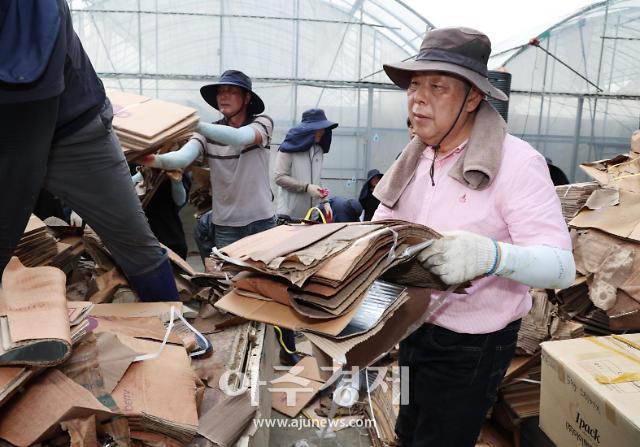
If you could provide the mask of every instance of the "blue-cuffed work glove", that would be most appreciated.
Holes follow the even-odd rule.
[[[418,254],[417,259],[429,270],[440,277],[444,283],[449,285],[460,284],[487,274],[496,269],[497,253],[496,246],[490,238],[465,231],[451,231],[442,233],[444,237],[435,241],[432,245],[424,249]]]

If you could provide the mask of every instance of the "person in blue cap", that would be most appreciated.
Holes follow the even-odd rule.
[[[4,270],[22,234],[42,188],[60,199],[79,214],[100,237],[142,301],[172,301],[179,299],[168,255],[150,229],[132,184],[129,169],[118,140],[112,129],[112,109],[103,87],[72,25],[70,12],[66,1],[2,0],[0,4],[0,232],[0,273]]]
[[[251,79],[241,71],[227,70],[221,76],[218,82],[203,86],[200,90],[203,99],[222,114],[223,118],[212,124],[200,122],[198,130],[189,141],[178,151],[145,157],[144,164],[166,170],[184,169],[200,157],[208,160],[212,189],[212,210],[199,218],[210,222],[207,228],[197,223],[194,237],[200,247],[213,235],[216,248],[222,248],[244,237],[274,227],[276,223],[272,205],[272,193],[269,180],[270,145],[274,123],[267,115],[261,115],[265,108],[263,101],[252,89]]]
[[[300,219],[304,217],[309,209],[315,206],[318,199],[326,198],[328,191],[320,185],[320,180],[324,154],[329,153],[331,142],[332,132],[339,124],[327,119],[325,113],[322,109],[309,109],[302,113],[302,122],[289,130],[284,141],[280,146],[276,157],[273,177],[275,182],[279,187],[277,202],[277,214],[287,216],[293,219]]]

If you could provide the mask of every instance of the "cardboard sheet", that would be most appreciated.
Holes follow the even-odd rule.
[[[273,301],[264,301],[242,296],[235,292],[231,291],[215,303],[215,307],[247,319],[266,323],[294,330],[311,330],[329,335],[337,335],[344,329],[357,309],[355,307],[342,316],[329,320],[312,320],[303,318],[289,307]]]
[[[607,207],[596,210],[583,210],[570,222],[570,226],[577,228],[595,228],[616,236],[640,242],[640,193],[634,193],[623,190],[619,190],[619,194],[620,202],[618,206]]]
[[[99,421],[109,419],[113,414],[88,391],[68,378],[58,370],[52,369],[39,378],[20,395],[3,408],[3,416],[0,420],[0,437],[18,446],[29,446],[41,440],[48,439],[61,431],[60,422],[72,419],[86,417],[94,414]]]
[[[70,327],[66,302],[66,276],[59,269],[51,267],[41,267],[29,268],[22,265],[17,257],[13,257],[5,268],[2,278],[2,288],[0,295],[2,314],[7,317],[0,316],[0,365],[30,365],[51,366],[62,362],[70,354],[71,342]]]
[[[323,382],[311,379],[305,376],[311,371],[307,371],[302,364],[298,363],[290,369],[290,371],[270,381],[268,385],[272,400],[272,408],[292,418],[296,417],[312,401],[323,386]]]
[[[158,317],[169,313],[172,306],[178,311],[182,312],[183,302],[153,302],[145,303],[141,302],[139,303],[118,303],[98,304],[94,306],[90,313],[91,316],[100,317]]]
[[[137,362],[130,366],[111,394],[123,412],[130,418],[142,418],[142,426],[154,425],[154,431],[172,436],[177,432],[187,437],[195,435],[198,425],[195,391],[195,375],[191,369],[189,356],[183,346],[165,345],[161,354],[155,359]],[[122,343],[137,352],[154,353],[158,351],[160,343],[123,336],[117,336]]]
[[[216,405],[200,417],[198,433],[217,445],[221,447],[232,447],[245,430],[247,425],[251,423],[256,412],[256,407],[251,406],[251,400],[249,392],[246,392],[237,396],[226,396]]]
[[[93,317],[96,323],[94,330],[95,333],[109,332],[120,335],[126,335],[131,337],[162,341],[167,330],[161,320],[157,317],[112,317],[106,316],[104,317]],[[182,339],[173,332],[169,336],[168,343],[182,344]]]
[[[112,104],[114,112],[113,126],[118,130],[122,130],[128,133],[146,138],[152,138],[179,122],[195,114],[196,110],[192,108],[160,100],[108,89],[107,94]]]
[[[242,260],[252,260],[266,265],[278,258],[306,247],[332,234],[346,226],[342,223],[322,225],[281,225],[266,231],[249,236],[225,247],[222,252],[230,257]]]

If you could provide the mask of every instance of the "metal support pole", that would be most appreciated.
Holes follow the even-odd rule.
[[[138,35],[138,72],[141,76],[142,72],[142,41],[141,18],[141,4],[139,0],[137,2],[137,13]],[[142,94],[142,78],[140,75],[139,80],[139,94],[143,95]]]
[[[294,21],[294,27],[295,31],[294,36],[294,71],[293,76],[296,80],[299,76],[299,45],[300,33],[299,20]],[[293,87],[292,106],[292,110],[291,125],[294,127],[297,121],[298,93],[298,84],[294,84]],[[296,0],[294,4],[294,15],[298,20],[300,9],[300,0]]]
[[[223,57],[224,53],[224,42],[223,37],[224,33],[223,28],[224,30],[224,0],[220,0],[220,15],[219,38],[219,71],[221,75],[224,70],[224,61]]]
[[[545,100],[544,94],[546,87],[547,72],[549,56],[549,51],[550,37],[546,41],[547,50],[545,54],[545,58],[543,72],[542,87],[541,91],[543,93],[540,98],[540,105],[538,121],[538,134],[542,134],[542,124],[544,105],[544,98]],[[546,156],[546,146],[543,152]]]
[[[158,11],[158,0],[155,0],[155,7],[156,11],[155,20],[155,72],[158,73],[159,71],[159,23],[158,16],[159,18]],[[156,90],[155,95],[157,98],[159,95],[159,80],[155,79],[155,86]]]
[[[574,138],[572,159],[571,168],[571,176],[570,180],[575,181],[578,159],[578,153],[580,142],[581,126],[584,101],[584,97],[580,96],[578,100],[576,115],[576,119],[574,133]]]
[[[364,169],[362,173],[362,177],[365,177],[367,172],[370,167],[371,154],[373,150],[373,146],[372,142],[373,136],[373,100],[374,102],[373,93],[373,88],[369,87],[368,90],[368,99],[367,122],[367,133],[366,137],[365,158],[365,164]]]

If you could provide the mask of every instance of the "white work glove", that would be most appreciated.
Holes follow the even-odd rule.
[[[418,254],[417,259],[429,270],[440,277],[443,282],[448,285],[460,284],[487,274],[495,267],[497,255],[494,243],[490,238],[465,231],[442,232],[444,237],[435,241],[432,245],[424,249]]]
[[[74,227],[81,227],[83,222],[82,218],[74,211],[72,209],[70,217],[70,225]]]
[[[132,182],[134,185],[134,186],[144,181],[144,178],[141,172],[136,172],[131,178]]]
[[[306,190],[307,194],[309,195],[313,198],[317,198],[318,199],[326,197],[327,194],[325,189],[318,185],[312,184],[308,184]]]

